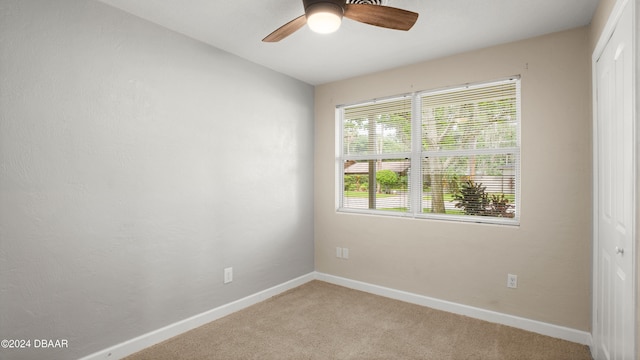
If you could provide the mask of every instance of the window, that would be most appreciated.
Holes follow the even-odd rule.
[[[348,212],[510,224],[517,224],[519,220],[520,98],[520,82],[518,78],[433,91],[425,91],[350,105],[337,107],[338,131],[338,165],[339,183],[338,210]]]

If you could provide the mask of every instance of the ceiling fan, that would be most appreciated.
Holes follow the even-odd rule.
[[[385,28],[407,31],[416,23],[419,14],[414,12],[379,4],[380,0],[303,0],[305,13],[282,26],[264,38],[262,42],[277,42],[285,38],[301,28],[306,24],[314,31],[320,33],[330,33],[335,31],[340,27],[342,16],[356,21]]]

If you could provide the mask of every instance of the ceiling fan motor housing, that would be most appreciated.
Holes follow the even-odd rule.
[[[346,4],[357,4],[376,5],[387,5],[387,0],[347,0]]]
[[[346,0],[303,0],[304,7],[307,18],[313,14],[317,12],[331,12],[337,14],[341,17],[343,17]]]

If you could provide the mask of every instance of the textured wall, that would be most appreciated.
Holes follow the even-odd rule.
[[[437,298],[586,331],[591,327],[591,126],[590,68],[587,27],[462,54],[316,87],[316,170],[315,213],[316,267],[318,271]],[[522,75],[522,168],[521,226],[517,227],[335,213],[335,106],[373,98],[507,77],[517,74]],[[518,290],[506,288],[507,273],[518,274]],[[349,260],[336,259],[335,246],[350,248]]]
[[[313,271],[313,87],[169,31],[98,2],[79,0],[2,0],[0,10],[0,339],[68,339],[69,348],[58,350],[0,350],[0,359],[67,359],[78,358]],[[222,268],[234,266],[234,283],[222,285]]]

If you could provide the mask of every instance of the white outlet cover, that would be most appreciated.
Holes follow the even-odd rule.
[[[224,284],[227,284],[232,282],[233,280],[233,268],[231,267],[229,267],[224,269]]]
[[[348,259],[349,257],[349,249],[347,248],[343,248],[342,251],[342,258],[344,259]]]

